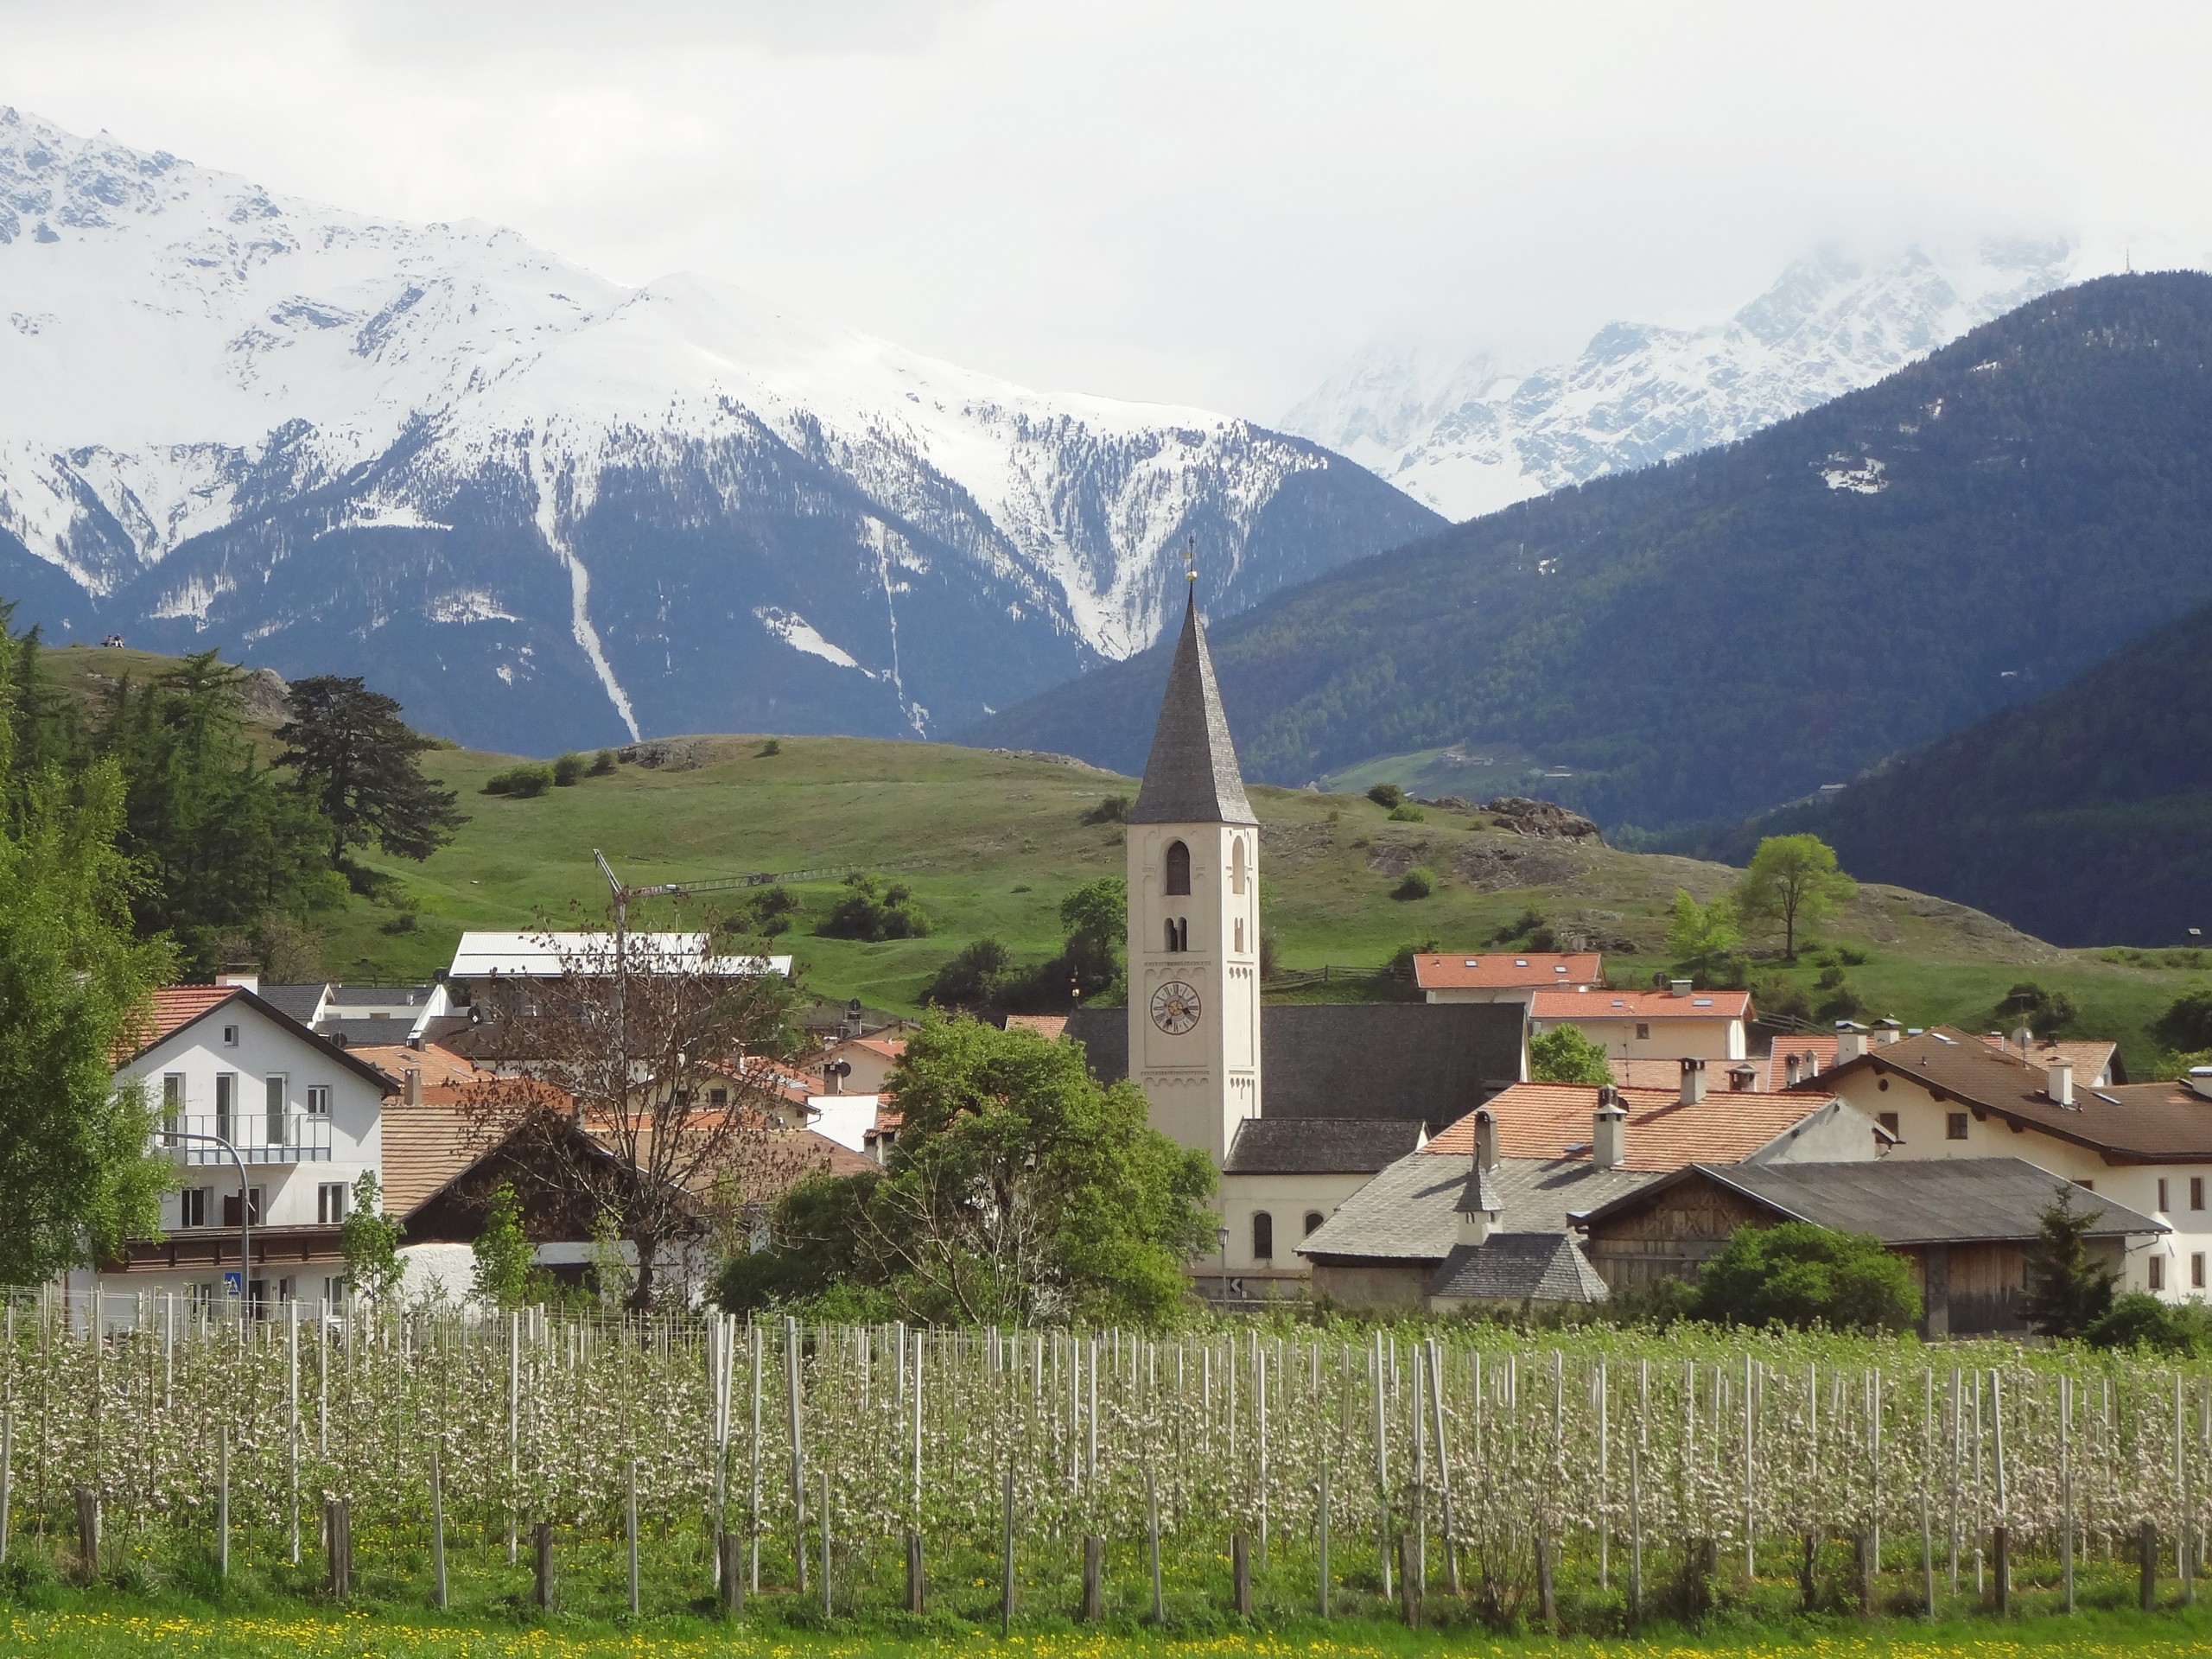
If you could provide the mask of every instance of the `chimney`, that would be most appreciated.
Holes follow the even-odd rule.
[[[1675,997],[1685,998],[1691,996],[1694,989],[1694,980],[1685,978],[1670,980],[1669,984],[1670,994]]]
[[[422,1103],[422,1075],[420,1068],[410,1066],[404,1069],[403,1074],[404,1100],[408,1106],[420,1106]]]
[[[406,1046],[410,1050],[420,1052],[423,1048],[425,1040],[421,1033],[417,1033],[410,1035],[406,1041]]]
[[[1839,1065],[1864,1055],[1868,1051],[1867,1034],[1866,1029],[1848,1020],[1837,1021],[1836,1062]]]
[[[842,1093],[843,1079],[850,1075],[852,1068],[849,1061],[840,1058],[827,1062],[823,1068],[825,1092],[834,1095]]]
[[[2073,1066],[2070,1059],[2054,1058],[2047,1067],[2047,1090],[2050,1100],[2063,1107],[2070,1108],[2074,1105],[2073,1090]]]
[[[1804,1056],[1796,1050],[1786,1054],[1784,1062],[1786,1086],[1794,1087],[1800,1082]]]
[[[1876,1046],[1888,1046],[1899,1040],[1902,1028],[1899,1021],[1893,1018],[1885,1018],[1875,1023],[1873,1041]]]
[[[1731,1090],[1736,1092],[1747,1092],[1755,1090],[1758,1079],[1758,1069],[1747,1061],[1731,1067],[1728,1072]]]
[[[1680,1099],[1683,1105],[1694,1105],[1702,1102],[1706,1094],[1705,1061],[1701,1058],[1685,1057],[1680,1062],[1681,1075]]]
[[[258,973],[255,971],[232,971],[216,975],[214,982],[218,987],[232,987],[258,994],[260,983]]]
[[[1486,1107],[1477,1110],[1475,1134],[1477,1163],[1484,1170],[1494,1169],[1498,1160],[1495,1116]]]
[[[1627,1114],[1620,1104],[1617,1090],[1611,1084],[1599,1087],[1593,1118],[1592,1162],[1595,1168],[1610,1169],[1620,1166],[1625,1157],[1625,1130]]]

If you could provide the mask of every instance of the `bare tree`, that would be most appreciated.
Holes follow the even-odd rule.
[[[467,1090],[463,1106],[478,1147],[498,1147],[527,1208],[550,1211],[568,1224],[607,1225],[637,1252],[631,1307],[650,1306],[671,1255],[701,1247],[715,1232],[720,1210],[764,1202],[789,1185],[805,1160],[776,1123],[774,1060],[791,1048],[791,987],[760,957],[713,955],[714,931],[675,934],[598,930],[542,935],[540,944],[559,965],[559,975],[495,987],[480,1052],[499,1077]]]

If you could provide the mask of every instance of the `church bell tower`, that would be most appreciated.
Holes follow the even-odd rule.
[[[1150,1125],[1185,1147],[1205,1150],[1220,1167],[1241,1122],[1261,1111],[1258,823],[1247,800],[1195,602],[1193,585],[1138,798],[1128,817],[1128,1072],[1148,1099]]]

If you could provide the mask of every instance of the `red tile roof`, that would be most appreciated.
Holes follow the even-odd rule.
[[[1595,953],[1559,954],[1516,953],[1509,950],[1475,954],[1449,953],[1416,954],[1414,959],[1415,983],[1423,989],[1465,988],[1511,988],[1595,984],[1601,980],[1602,957]]]
[[[1669,992],[1592,990],[1586,992],[1559,990],[1535,994],[1529,1012],[1532,1019],[1561,1020],[1645,1020],[1666,1019],[1739,1020],[1750,1016],[1750,994],[1745,991],[1697,991],[1688,996],[1677,996]]]
[[[1733,1163],[1748,1157],[1829,1103],[1831,1097],[1804,1092],[1745,1092],[1710,1087],[1704,1102],[1685,1106],[1677,1089],[1623,1088],[1618,1091],[1628,1116],[1624,1167],[1633,1170],[1674,1170],[1694,1162]],[[1498,1154],[1505,1158],[1559,1159],[1571,1154],[1588,1157],[1598,1090],[1587,1085],[1522,1083],[1504,1090],[1487,1103],[1497,1126]],[[1471,1113],[1446,1128],[1422,1148],[1423,1154],[1470,1157],[1474,1151],[1474,1118]]]
[[[396,1084],[404,1085],[406,1071],[418,1070],[424,1088],[449,1084],[465,1084],[492,1075],[479,1069],[472,1060],[439,1045],[426,1043],[420,1050],[404,1044],[386,1045],[350,1044],[348,1052],[378,1068]]]
[[[1007,1030],[1024,1030],[1035,1033],[1048,1041],[1057,1041],[1064,1033],[1069,1016],[1054,1014],[1009,1014],[1005,1022]]]
[[[188,985],[161,988],[152,993],[149,1007],[132,1030],[118,1046],[111,1063],[118,1065],[162,1040],[226,1001],[239,994],[240,987]]]
[[[2060,1058],[2071,1061],[2075,1070],[2075,1083],[2077,1087],[2093,1085],[2113,1063],[2117,1045],[2103,1040],[2060,1040],[2033,1038],[2026,1058],[2031,1065],[2046,1067]],[[1990,1046],[2019,1058],[2019,1052],[2005,1036],[1986,1034],[1982,1040]]]

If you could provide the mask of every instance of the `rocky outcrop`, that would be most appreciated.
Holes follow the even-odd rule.
[[[1499,827],[1518,834],[1543,839],[1568,840],[1604,846],[1599,828],[1593,821],[1554,803],[1522,797],[1496,797],[1482,808],[1497,821]]]

